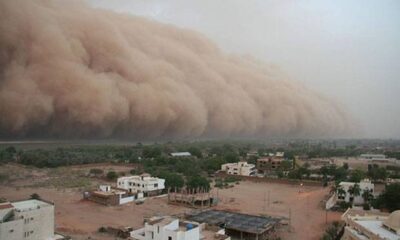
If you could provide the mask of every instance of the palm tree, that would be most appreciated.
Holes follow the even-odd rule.
[[[355,183],[353,186],[348,189],[348,193],[351,195],[350,200],[350,201],[353,205],[354,198],[358,196],[360,196],[361,192],[361,190],[359,184]]]
[[[360,188],[359,184],[355,183],[353,186],[353,195],[354,197],[359,196],[360,196],[361,192],[361,188]]]
[[[368,188],[364,190],[362,194],[362,198],[363,197],[365,203],[369,203],[370,200],[372,200],[373,196]]]

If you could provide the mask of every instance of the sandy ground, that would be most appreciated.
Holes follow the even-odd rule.
[[[51,201],[55,203],[55,209],[56,229],[60,232],[74,237],[74,239],[86,239],[90,236],[93,239],[114,239],[114,237],[98,234],[97,231],[100,226],[129,227],[139,228],[143,226],[143,218],[150,217],[156,215],[166,215],[181,214],[189,210],[178,206],[169,206],[164,198],[150,199],[146,200],[144,204],[136,205],[132,203],[121,206],[104,206],[91,202],[82,200],[82,195],[78,192],[74,190],[66,190],[62,191],[54,189],[34,188],[22,188],[18,191],[14,188],[0,186],[0,195],[12,201],[17,200],[26,199],[31,193],[38,193],[44,199]]]
[[[221,202],[217,208],[225,210],[233,210],[244,213],[255,214],[263,214],[288,218],[291,214],[291,231],[282,230],[279,234],[283,239],[294,240],[309,240],[320,239],[326,227],[326,213],[322,207],[322,201],[325,195],[329,193],[329,188],[301,186],[272,183],[260,183],[245,181],[232,188],[215,190],[214,193],[219,196]],[[327,217],[328,223],[340,219],[341,213],[333,212],[328,212]]]
[[[172,205],[168,205],[166,197],[146,200],[144,204],[136,205],[132,203],[121,206],[109,207],[82,200],[82,188],[67,188],[36,185],[32,185],[32,182],[39,182],[45,178],[47,182],[52,180],[53,175],[60,175],[81,174],[81,171],[87,172],[92,166],[60,168],[56,171],[28,168],[21,166],[13,165],[3,166],[1,171],[19,175],[10,182],[0,184],[0,197],[13,201],[27,199],[33,193],[38,193],[43,199],[55,202],[55,214],[56,228],[58,232],[71,236],[78,240],[82,239],[103,240],[116,239],[112,236],[97,233],[98,228],[102,226],[127,227],[139,228],[143,226],[143,219],[153,216],[182,214],[193,209]],[[259,183],[247,181],[243,181],[231,188],[225,189],[214,189],[214,195],[220,197],[220,203],[217,209],[231,210],[239,212],[259,215],[263,214],[288,218],[291,214],[291,231],[280,230],[279,234],[283,239],[294,240],[313,240],[321,237],[325,229],[325,220],[326,215],[321,203],[330,188],[298,186],[274,183]],[[104,169],[112,168],[117,171],[129,171],[134,166],[97,165],[96,167]],[[328,212],[328,222],[340,219],[340,213]],[[99,184],[102,180],[89,178],[91,185]]]

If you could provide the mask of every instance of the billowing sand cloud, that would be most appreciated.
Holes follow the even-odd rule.
[[[348,121],[346,114],[331,101],[296,83],[288,80],[273,67],[248,59],[223,53],[210,41],[198,33],[142,18],[91,8],[78,2],[41,0],[32,1],[14,0],[0,2],[0,137],[24,136],[67,137],[117,137],[158,139],[163,138],[218,137],[318,136],[332,136],[347,130]]]

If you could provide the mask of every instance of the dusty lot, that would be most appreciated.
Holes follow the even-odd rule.
[[[168,215],[181,214],[192,210],[184,207],[168,205],[166,198],[149,199],[142,205],[131,204],[115,207],[109,207],[82,200],[82,191],[106,181],[102,179],[88,177],[87,172],[92,168],[100,168],[106,171],[112,169],[119,172],[123,171],[128,172],[132,169],[132,165],[118,166],[108,164],[73,167],[66,167],[54,169],[38,169],[25,167],[18,165],[3,165],[0,170],[0,174],[8,173],[9,179],[5,182],[0,183],[0,196],[11,201],[29,198],[32,193],[38,193],[42,198],[55,203],[56,227],[59,232],[72,236],[76,239],[95,239],[102,240],[115,239],[111,236],[96,233],[99,227],[104,226],[124,227],[129,226],[136,228],[143,226],[143,219],[156,215]],[[217,209],[232,210],[244,213],[257,214],[264,214],[288,218],[291,214],[291,231],[281,230],[280,234],[284,239],[307,240],[319,239],[325,228],[325,212],[321,206],[321,201],[328,192],[329,188],[297,186],[273,183],[259,183],[243,181],[231,188],[225,189],[214,189],[214,194],[220,198],[220,203]],[[340,213],[328,212],[328,222],[339,219]]]
[[[323,198],[329,192],[329,188],[303,186],[299,186],[271,183],[260,183],[245,181],[232,188],[215,190],[214,193],[219,196],[221,202],[217,208],[220,209],[233,210],[244,213],[257,214],[264,214],[288,218],[291,214],[291,231],[281,231],[280,235],[285,239],[296,240],[309,240],[320,239],[325,229],[326,215],[325,211],[321,208]],[[340,213],[332,212],[328,212],[327,217],[328,223],[340,219]]]

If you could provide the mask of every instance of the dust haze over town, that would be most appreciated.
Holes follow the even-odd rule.
[[[400,88],[400,1],[250,0],[70,0],[2,0],[0,4],[0,240],[112,240],[117,239],[146,240],[400,240],[400,135],[398,95]]]
[[[339,101],[327,97],[289,78],[276,67],[247,57],[233,55],[223,52],[210,40],[198,33],[138,17],[119,14],[106,10],[98,10],[77,2],[13,2],[3,2],[4,13],[1,27],[7,34],[2,37],[3,52],[1,61],[3,66],[2,74],[1,105],[2,118],[0,124],[2,135],[6,137],[21,136],[32,137],[114,137],[143,138],[248,137],[319,137],[344,136],[358,133],[359,127],[357,122]]]

